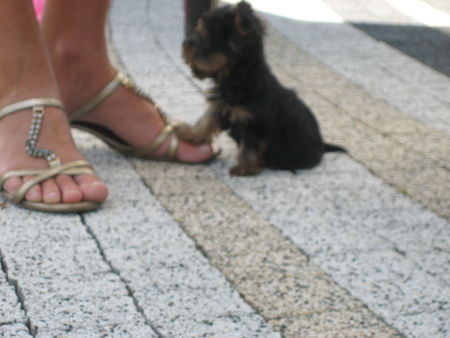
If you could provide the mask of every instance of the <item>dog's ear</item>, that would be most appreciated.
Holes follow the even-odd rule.
[[[240,36],[244,37],[248,37],[262,34],[262,26],[258,18],[256,17],[250,4],[244,1],[240,1],[236,6],[235,13],[235,24],[236,30]]]

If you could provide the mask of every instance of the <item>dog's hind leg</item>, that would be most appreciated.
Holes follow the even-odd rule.
[[[265,150],[267,143],[256,140],[252,140],[255,142],[249,142],[248,137],[240,142],[239,146],[238,161],[237,165],[230,169],[230,174],[234,176],[251,176],[259,174],[261,172],[263,165],[263,154]]]

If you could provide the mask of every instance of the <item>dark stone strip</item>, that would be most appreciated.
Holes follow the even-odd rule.
[[[349,22],[354,26],[377,40],[382,41],[395,48],[405,54],[412,57],[422,63],[447,76],[450,76],[450,36],[439,30],[425,26],[403,25],[391,25],[353,22]]]

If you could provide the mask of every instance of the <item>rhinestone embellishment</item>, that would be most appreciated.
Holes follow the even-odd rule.
[[[26,153],[33,157],[44,158],[49,162],[56,160],[57,158],[56,156],[51,150],[43,148],[36,148],[37,141],[40,131],[45,111],[43,106],[37,106],[33,108],[32,123],[29,131],[28,136],[26,143]]]

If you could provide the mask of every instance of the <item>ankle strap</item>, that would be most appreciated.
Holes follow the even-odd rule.
[[[119,71],[114,78],[103,88],[98,92],[89,100],[76,109],[76,110],[69,114],[69,120],[74,121],[79,119],[87,113],[89,112],[101,103],[114,92],[114,90],[122,84],[124,84],[126,80],[126,76]]]
[[[33,99],[23,100],[7,106],[0,110],[0,119],[10,114],[26,109],[31,108],[35,106],[49,106],[64,109],[64,105],[60,100],[52,98],[35,98]]]

